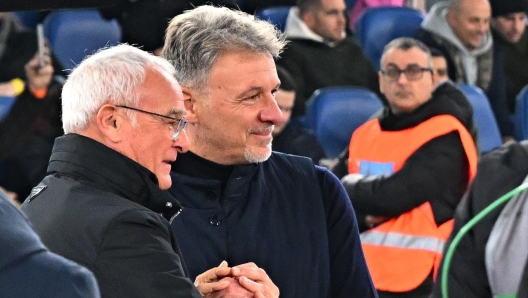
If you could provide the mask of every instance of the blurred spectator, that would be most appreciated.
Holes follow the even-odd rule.
[[[13,14],[0,12],[0,95],[15,97],[15,101],[7,115],[0,122],[0,178],[0,185],[6,189],[17,194],[20,203],[29,195],[30,190],[44,177],[54,138],[62,134],[60,115],[60,95],[62,84],[53,79],[54,73],[59,76],[62,67],[50,54],[46,47],[45,66],[40,69],[39,62],[37,40],[35,32],[19,27]]]
[[[185,10],[208,3],[210,3],[231,8],[237,8],[236,0],[117,0],[115,5],[100,9],[101,13],[105,18],[110,19],[115,18],[120,24],[122,31],[122,42],[136,46],[146,51],[152,52],[157,55],[159,54],[163,45],[165,32],[170,19],[176,15],[180,14]]]
[[[454,211],[476,170],[477,154],[474,142],[468,131],[472,123],[472,108],[459,89],[447,81],[435,89],[429,49],[422,43],[411,38],[400,38],[388,43],[382,56],[380,76],[380,89],[385,95],[389,103],[380,117],[367,122],[354,131],[350,142],[348,158],[339,161],[347,164],[349,173],[342,181],[355,208],[366,260],[380,298],[393,297],[428,297],[433,287],[433,278],[442,255],[442,247],[451,230]]]
[[[246,1],[241,1],[240,8],[241,10],[250,14],[254,14],[258,11],[267,8],[277,6],[295,6],[296,4],[296,0],[244,0]]]
[[[437,49],[432,47],[431,51],[433,70],[433,76],[434,80],[437,85],[445,81],[449,80],[447,69],[447,62],[445,58],[441,52]]]
[[[290,122],[291,113],[293,109],[296,90],[294,81],[290,74],[283,68],[278,65],[277,72],[281,84],[275,95],[277,103],[282,112],[283,122],[275,125],[273,132],[272,150],[276,151],[291,154],[309,157],[317,165],[324,156],[324,152],[315,135],[308,130],[298,126],[294,123]]]
[[[492,37],[489,31],[489,23],[491,15],[490,3],[486,0],[451,0],[447,2],[441,2],[434,5],[418,31],[417,38],[430,47],[440,49],[448,63],[448,75],[453,82],[470,84],[478,86],[485,92],[493,111],[504,141],[513,139],[513,123],[510,117],[506,96],[506,85],[503,65],[501,56],[494,47]]]
[[[121,26],[122,32],[122,42],[136,46],[146,51],[157,53],[163,45],[163,41],[165,30],[167,26],[167,16],[162,8],[162,3],[168,1],[156,0],[119,0],[112,6],[99,9],[103,17],[109,19],[115,18]]]
[[[528,297],[528,267],[526,250],[527,246],[526,223],[527,194],[526,190],[506,203],[499,205],[483,218],[461,239],[452,256],[451,263],[447,277],[448,297],[475,298],[510,297],[524,298]],[[484,155],[479,163],[477,173],[468,192],[456,210],[454,227],[448,243],[444,251],[448,249],[454,236],[471,220],[479,213],[489,206],[499,198],[520,185],[528,182],[526,178],[528,174],[528,143],[508,142],[501,147]],[[441,293],[442,281],[442,271],[439,271],[433,297],[438,298],[444,297]],[[512,225],[499,224],[498,219],[505,216],[511,216],[515,219]],[[512,204],[521,203],[524,209],[511,210]],[[500,245],[507,245],[507,250],[501,250]]]
[[[378,79],[375,68],[364,53],[360,45],[351,37],[347,37],[345,31],[346,22],[345,18],[346,8],[344,0],[299,0],[297,6],[292,8],[289,13],[285,29],[285,35],[290,41],[277,63],[287,69],[295,80],[297,91],[292,117],[297,117],[305,114],[305,104],[315,90],[325,87],[351,85],[365,87],[379,94]]]
[[[71,261],[48,251],[37,235],[32,229],[28,220],[12,203],[5,193],[0,188],[0,297],[41,297],[74,298],[100,298],[98,287],[95,278],[91,272]]]
[[[491,0],[490,2],[492,9],[491,30],[494,40],[502,55],[504,63],[506,84],[506,92],[510,114],[515,112],[515,101],[516,97],[523,87],[528,84],[528,34],[526,30],[527,23],[528,0],[510,0],[506,1],[496,0]]]
[[[452,88],[454,88],[451,83],[445,86],[442,84],[446,82],[451,82],[447,74],[448,73],[447,66],[447,62],[445,58],[441,52],[435,48],[430,49],[432,58],[433,70],[433,78],[435,82],[437,90],[434,91],[433,96],[438,95],[443,92],[449,93]],[[471,126],[467,127],[474,141],[477,148],[477,151],[480,157],[480,149],[478,139],[478,130],[473,116],[473,120]],[[462,101],[463,106],[467,104],[468,100],[464,95],[463,97],[457,96],[453,99]]]

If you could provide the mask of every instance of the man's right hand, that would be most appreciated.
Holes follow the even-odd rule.
[[[219,266],[211,269],[197,276],[195,281],[195,285],[203,296],[209,298],[244,298],[248,297],[261,298],[275,298],[279,297],[279,290],[267,275],[264,270],[258,267],[253,263],[247,263],[232,268],[228,267],[227,262],[223,261]]]

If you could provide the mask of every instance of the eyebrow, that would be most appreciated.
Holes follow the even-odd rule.
[[[421,67],[423,67],[418,64],[419,63],[414,63],[406,65],[407,66],[403,69],[405,69],[409,67],[415,67],[413,66]],[[399,68],[395,63],[389,63],[388,62],[387,67],[391,66]]]
[[[241,93],[240,94],[238,97],[239,98],[243,97],[249,93],[253,91],[255,91],[262,92],[264,88],[257,86],[252,86],[245,91]],[[279,89],[280,83],[280,81],[273,89],[273,91],[275,91]]]
[[[169,113],[169,115],[173,116],[178,119],[179,119],[185,116],[186,115],[186,111],[182,109],[171,109]]]

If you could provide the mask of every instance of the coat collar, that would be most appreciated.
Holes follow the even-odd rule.
[[[163,215],[169,221],[181,211],[181,206],[178,201],[171,197],[159,188],[156,176],[150,171],[133,160],[110,148],[92,139],[76,134],[68,134],[56,139],[48,168],[48,175],[59,174],[73,177],[78,180],[83,180],[89,183],[91,182],[108,191],[116,194]]]

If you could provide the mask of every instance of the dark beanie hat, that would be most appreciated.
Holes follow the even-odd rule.
[[[489,0],[492,11],[492,17],[503,16],[512,13],[524,12],[527,13],[528,11],[528,0]]]

